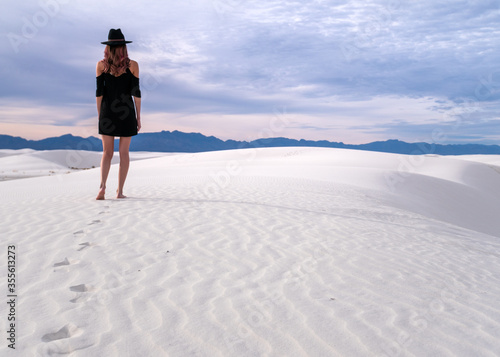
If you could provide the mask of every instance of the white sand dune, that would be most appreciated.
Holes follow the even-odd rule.
[[[162,156],[132,162],[126,188],[127,200],[115,200],[112,193],[116,187],[117,165],[112,166],[106,201],[94,201],[99,182],[99,169],[0,182],[2,243],[16,246],[17,260],[16,352],[11,351],[4,342],[0,347],[1,356],[360,356],[497,356],[500,350],[500,219],[500,158],[410,156],[325,148],[270,148]],[[21,155],[5,152],[0,163],[12,171],[16,162],[25,169],[48,170],[37,159],[60,165],[67,171],[66,158],[75,152],[25,152]],[[7,269],[3,259],[0,275],[5,283]]]
[[[10,150],[4,149],[0,151],[0,181],[10,180],[14,179],[71,173],[78,170],[89,169],[99,167],[102,153],[89,151],[77,150],[51,150],[37,151],[29,149],[15,150]],[[132,161],[161,156],[166,156],[171,154],[161,153],[135,152],[131,152],[130,157]],[[119,163],[118,153],[116,154],[113,159],[112,163]]]

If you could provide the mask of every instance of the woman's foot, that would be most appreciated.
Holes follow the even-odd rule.
[[[105,188],[103,187],[104,188],[100,188],[99,192],[96,198],[96,200],[104,200],[105,198]]]
[[[96,200],[104,200],[105,198],[105,191],[106,187],[104,186],[102,187],[101,187],[96,198]]]
[[[127,196],[123,195],[123,192],[120,192],[118,189],[117,192],[117,199],[120,199],[127,198]]]

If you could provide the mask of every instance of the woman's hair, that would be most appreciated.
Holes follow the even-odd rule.
[[[110,73],[116,76],[123,74],[130,65],[130,61],[127,50],[126,45],[111,46],[107,45],[104,51],[104,58],[102,61],[104,65],[104,73]]]

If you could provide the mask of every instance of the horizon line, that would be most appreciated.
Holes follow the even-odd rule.
[[[224,142],[232,141],[244,143],[251,143],[257,141],[263,141],[277,139],[283,139],[299,141],[305,141],[318,143],[319,142],[325,142],[334,143],[352,146],[368,145],[369,144],[394,141],[409,144],[422,144],[442,146],[472,145],[485,146],[495,146],[500,147],[499,144],[468,143],[449,143],[447,144],[431,142],[419,141],[411,142],[393,138],[384,140],[379,140],[358,144],[353,144],[345,143],[342,141],[333,141],[326,139],[315,140],[302,138],[298,139],[280,136],[278,137],[258,138],[250,141],[244,140],[229,139],[225,140],[213,135],[206,135],[200,132],[185,132],[178,130],[168,131],[170,130],[160,130],[162,131],[150,132],[141,132],[137,134],[137,136],[147,134],[159,134],[164,132],[169,133],[174,133],[176,132],[184,134],[198,134],[208,138],[212,137]],[[101,140],[99,136],[92,136],[85,137],[68,133],[57,136],[52,136],[40,139],[28,139],[23,137],[0,133],[0,136],[8,136],[14,138],[19,138],[28,141],[35,142],[68,136],[85,139],[94,138],[98,140]],[[114,140],[120,140],[117,136]]]

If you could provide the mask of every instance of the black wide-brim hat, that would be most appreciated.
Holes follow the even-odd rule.
[[[102,42],[101,43],[105,45],[115,46],[118,45],[122,45],[133,42],[131,41],[126,41],[124,36],[121,31],[121,29],[110,29],[108,36],[108,41]]]

